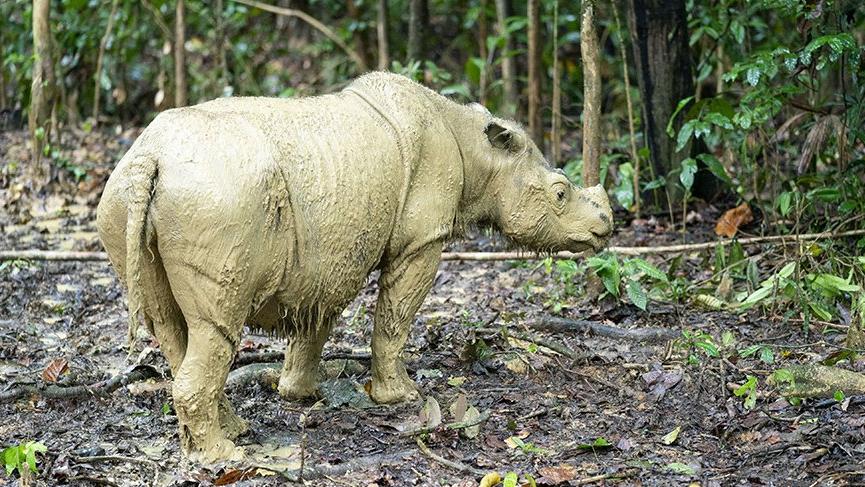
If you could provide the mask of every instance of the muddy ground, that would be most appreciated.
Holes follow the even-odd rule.
[[[0,394],[23,384],[44,384],[44,376],[62,386],[94,383],[129,370],[130,364],[146,364],[163,376],[119,388],[106,398],[47,399],[36,393],[0,404],[0,447],[36,440],[48,446],[39,463],[38,485],[211,485],[240,479],[233,485],[284,485],[304,469],[306,485],[395,486],[420,485],[478,485],[481,473],[514,471],[526,486],[528,473],[541,485],[852,485],[865,483],[865,403],[858,397],[790,405],[763,382],[773,368],[794,363],[814,363],[837,351],[843,340],[842,326],[810,326],[773,316],[741,315],[705,310],[693,304],[650,302],[647,312],[613,300],[586,303],[582,297],[583,274],[575,276],[576,293],[564,293],[558,275],[533,262],[444,262],[414,325],[404,357],[425,398],[413,404],[383,407],[370,404],[363,392],[376,291],[376,276],[344,314],[326,347],[326,354],[354,357],[326,362],[323,401],[293,402],[282,399],[271,385],[255,381],[236,382],[226,389],[239,414],[250,422],[250,432],[236,442],[249,448],[250,460],[213,466],[192,465],[180,454],[167,367],[154,340],[142,336],[133,355],[127,360],[125,303],[121,286],[107,262],[12,262],[0,263]],[[42,199],[28,197],[16,183],[15,170],[4,169],[1,249],[101,250],[94,228],[94,210],[103,177],[130,140],[122,135],[80,135],[84,154],[69,155],[89,176],[80,184],[66,174],[60,187]],[[580,333],[554,334],[534,332],[550,345],[568,347],[570,358],[541,345],[505,338],[499,328],[521,333],[529,319],[553,315],[599,321],[629,329],[648,327],[704,331],[719,339],[727,329],[737,341],[723,360],[700,355],[700,364],[688,364],[681,346],[612,339]],[[467,435],[443,426],[412,436],[403,430],[421,426],[418,416],[426,398],[435,398],[446,424],[453,421],[449,408],[462,397],[488,419]],[[643,245],[682,240],[660,220],[657,225],[621,220],[614,245]],[[280,339],[246,333],[237,364],[282,348]],[[742,384],[747,374],[759,378],[756,408],[748,410],[727,384]],[[714,208],[701,208],[688,240],[709,239]],[[0,133],[2,164],[23,156],[20,136]],[[706,279],[706,255],[686,255],[684,270],[690,280]],[[775,364],[768,365],[755,356],[739,359],[734,350],[761,343],[773,352]],[[497,247],[496,240],[480,236],[453,248],[489,250]],[[15,477],[0,473],[0,485],[18,483]],[[421,450],[417,437],[439,458],[434,460]],[[457,469],[441,459],[460,463]]]

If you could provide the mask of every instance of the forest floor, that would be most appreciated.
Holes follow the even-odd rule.
[[[646,311],[618,301],[585,302],[578,294],[563,293],[560,281],[535,262],[444,262],[414,323],[404,359],[424,398],[414,403],[389,406],[372,405],[364,393],[376,290],[375,276],[343,315],[324,351],[351,357],[325,361],[321,401],[293,402],[282,399],[271,385],[242,380],[226,387],[237,412],[250,422],[250,432],[236,440],[250,452],[247,461],[207,466],[191,464],[180,453],[167,366],[154,340],[145,337],[127,361],[127,312],[121,285],[107,262],[10,262],[0,263],[0,394],[23,384],[91,384],[129,370],[131,363],[154,368],[161,376],[123,386],[105,397],[48,399],[39,393],[0,403],[0,447],[37,440],[48,447],[39,459],[38,485],[280,485],[303,469],[306,485],[392,486],[425,485],[476,486],[485,472],[517,472],[524,486],[529,473],[539,485],[847,485],[865,482],[865,402],[856,397],[791,405],[762,382],[775,366],[819,362],[838,350],[844,339],[837,327],[786,322],[779,316],[708,311],[692,304],[651,302]],[[79,185],[70,178],[49,196],[36,200],[24,196],[7,166],[27,156],[20,133],[0,133],[0,162],[3,168],[0,249],[102,250],[95,231],[95,208],[105,175],[136,134],[82,134],[76,153],[68,152],[67,167],[81,167],[89,176]],[[724,331],[732,332],[737,349],[760,344],[773,351],[773,364],[728,353],[716,358],[700,355],[699,364],[688,364],[685,349],[671,342],[649,344],[582,333],[533,333],[543,339],[534,344],[502,335],[500,328],[526,333],[525,323],[554,314],[635,329],[649,327],[706,332],[719,339]],[[682,237],[663,223],[619,221],[613,245],[641,245],[679,242]],[[405,434],[437,416],[435,412],[418,417],[425,402],[439,404],[444,425],[454,421],[451,410],[472,406],[489,419],[461,432],[441,425],[421,434]],[[281,350],[281,339],[246,333],[236,366]],[[760,379],[756,407],[748,410],[729,384],[741,385],[749,374]],[[706,223],[694,222],[688,241],[710,240],[716,211],[709,206],[699,211]],[[686,255],[682,271],[692,280],[706,279],[706,254]],[[492,250],[497,241],[480,237],[453,245],[458,249]],[[3,475],[0,486],[19,482]],[[441,461],[459,462],[458,469]]]

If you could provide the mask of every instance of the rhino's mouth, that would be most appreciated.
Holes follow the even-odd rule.
[[[599,235],[592,233],[588,235],[582,235],[572,236],[570,239],[572,243],[570,251],[575,252],[580,252],[588,250],[592,250],[596,252],[600,251],[606,247],[609,241],[609,235]]]

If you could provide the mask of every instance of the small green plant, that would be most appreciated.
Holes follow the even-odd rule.
[[[757,378],[748,374],[746,382],[734,390],[734,395],[738,397],[744,397],[744,407],[749,410],[753,409],[756,405],[757,393]]]
[[[608,294],[620,299],[621,295],[620,287],[625,280],[625,291],[631,303],[643,310],[647,309],[649,295],[653,294],[657,297],[661,297],[662,293],[670,289],[670,282],[668,276],[658,268],[641,258],[632,258],[621,261],[613,254],[602,254],[588,259],[588,264],[599,276]],[[647,292],[643,284],[649,284],[651,289]]]
[[[508,440],[519,448],[523,453],[528,454],[546,455],[549,453],[546,449],[538,447],[530,442],[525,442],[520,438],[516,436],[511,436]]]
[[[30,441],[25,443],[8,447],[3,450],[2,455],[7,475],[11,477],[13,473],[17,470],[20,477],[22,485],[29,485],[32,475],[38,474],[36,453],[47,453],[47,448],[43,443]]]
[[[687,363],[691,365],[696,365],[700,363],[700,359],[697,352],[702,351],[705,356],[712,358],[720,358],[719,348],[715,343],[713,338],[710,334],[703,332],[692,332],[685,329],[682,333],[683,336],[674,342],[674,346],[684,351]]]

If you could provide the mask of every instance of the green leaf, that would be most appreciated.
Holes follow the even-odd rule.
[[[697,164],[695,159],[689,157],[681,162],[681,166],[680,181],[685,189],[690,192],[692,186],[694,181],[694,177],[697,171]]]
[[[637,280],[631,278],[628,282],[626,289],[630,302],[645,312],[648,302],[646,294],[642,287]]]
[[[678,462],[674,462],[667,465],[667,469],[670,471],[678,474],[691,476],[695,475],[696,471],[692,466]]]
[[[641,258],[632,258],[627,262],[631,263],[641,270],[647,275],[652,278],[656,280],[664,282],[668,282],[668,276],[655,266],[645,260]]]
[[[743,302],[739,305],[741,309],[745,310],[749,309],[771,295],[773,289],[770,287],[761,287],[748,296]]]
[[[745,358],[746,358],[755,354],[761,348],[760,345],[752,345],[741,350],[740,349],[738,353],[740,357]]]
[[[702,349],[711,357],[720,357],[719,351],[716,345],[710,341],[706,340],[701,341],[694,342],[695,347]]]
[[[506,474],[503,483],[503,487],[517,487],[518,479],[518,474],[512,471]]]
[[[744,41],[745,31],[745,27],[737,20],[732,20],[730,26],[730,30],[733,35],[735,40],[737,44],[742,44]]]
[[[687,122],[682,126],[678,134],[677,139],[677,143],[676,152],[681,151],[687,144],[693,134],[694,134],[695,128],[698,124],[699,120],[694,119]]]
[[[668,433],[662,437],[662,443],[666,445],[670,445],[674,443],[677,439],[681,431],[681,426],[677,426],[676,428]]]
[[[833,398],[838,402],[843,402],[845,398],[845,395],[843,391],[838,390],[834,392]]]
[[[788,215],[791,208],[792,198],[793,194],[789,191],[785,191],[779,195],[778,202],[778,207],[781,215],[786,217]]]
[[[678,104],[676,108],[670,118],[667,125],[666,130],[669,137],[673,137],[675,133],[673,127],[673,122],[682,109],[683,109],[694,99],[694,95],[681,100]]]
[[[704,163],[711,173],[728,185],[732,187],[733,183],[725,168],[717,158],[710,154],[701,154],[696,157]]]
[[[762,347],[760,350],[760,360],[767,364],[774,364],[774,354],[770,347]]]

